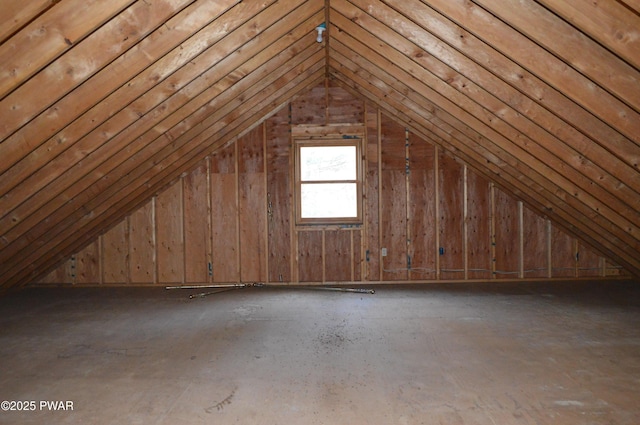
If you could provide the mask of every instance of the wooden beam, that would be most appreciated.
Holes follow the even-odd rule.
[[[510,139],[526,146],[525,151],[531,150],[542,162],[551,164],[559,170],[571,169],[573,182],[580,185],[584,191],[592,193],[595,181],[596,198],[606,200],[613,196],[620,206],[614,208],[633,221],[637,217],[635,212],[640,206],[640,182],[637,178],[637,168],[626,166],[608,150],[603,148],[576,132],[554,135],[548,128],[571,128],[548,111],[529,101],[524,109],[525,100],[518,100],[515,105],[508,104],[522,98],[520,93],[454,50],[441,55],[440,62],[428,53],[443,52],[442,44],[432,40],[428,51],[422,51],[405,38],[393,32],[390,28],[400,28],[404,36],[414,36],[422,30],[412,23],[401,24],[401,16],[387,8],[381,6],[375,9],[376,15],[390,26],[384,26],[369,16],[343,6],[349,20],[359,23],[363,29],[350,25],[346,32],[368,46],[375,46],[375,51],[426,83],[448,98],[455,99],[456,103],[467,102],[468,97],[477,103],[475,116],[498,128],[500,121],[504,121],[525,136],[522,142],[518,132],[499,130],[504,134],[519,135]],[[441,62],[447,60],[458,65],[453,69]],[[475,76],[476,82],[467,78],[464,74]],[[363,28],[368,29],[373,34],[368,34]],[[377,34],[380,41],[371,36]],[[639,155],[637,148],[633,155]],[[340,14],[333,19],[340,19]],[[465,96],[460,97],[456,91]],[[489,111],[496,116],[488,115]]]
[[[358,123],[353,124],[339,124],[317,125],[313,124],[305,125],[297,125],[291,127],[291,132],[292,137],[299,139],[319,137],[324,138],[330,137],[341,138],[345,135],[356,135],[364,138],[365,128],[364,124]]]
[[[547,2],[558,6],[573,22],[575,18],[586,27],[587,35],[581,32],[532,0],[518,0],[506,2],[496,0],[479,0],[475,2],[497,17],[508,23],[512,27],[558,58],[572,67],[608,92],[613,94],[636,111],[640,111],[640,89],[638,67],[640,63],[640,18],[613,1],[593,3],[581,0],[574,2],[552,0]],[[606,47],[630,48],[626,53],[628,64],[589,37],[610,42]]]
[[[636,0],[625,0],[627,4],[634,9],[636,13],[630,13],[629,9],[619,2],[609,1],[597,2],[582,0],[568,2],[560,0],[537,0],[588,35],[621,57],[638,70],[640,66],[640,2]]]
[[[420,69],[405,71],[404,63],[405,59],[401,56],[394,57],[392,49],[384,51],[385,58],[392,58],[387,61],[371,49],[366,48],[373,42],[358,43],[346,35],[346,31],[334,35],[333,49],[340,49],[343,56],[358,62],[356,66],[368,69],[373,73],[381,71],[388,73],[387,84],[398,85],[392,80],[399,79],[410,86],[412,90],[406,91],[408,97],[415,97],[417,92],[423,95],[423,99],[416,98],[415,102],[434,102],[466,126],[473,127],[471,138],[478,139],[475,133],[482,135],[490,143],[495,144],[494,152],[503,158],[505,154],[518,159],[518,163],[510,162],[513,166],[518,167],[526,173],[539,173],[537,178],[535,174],[531,175],[545,190],[557,196],[558,189],[564,190],[576,198],[564,195],[561,202],[571,204],[586,216],[601,223],[623,240],[627,237],[629,245],[638,244],[632,235],[640,233],[633,221],[618,216],[618,212],[608,204],[616,199],[605,191],[600,192],[600,196],[609,196],[608,202],[603,202],[593,196],[587,190],[581,190],[565,177],[553,169],[554,164],[568,174],[572,171],[554,157],[545,156],[542,160],[537,161],[527,150],[544,155],[546,150],[535,151],[536,144],[531,140],[507,127],[500,127],[497,119],[485,120],[482,109],[478,109],[474,116],[468,115],[466,111],[471,111],[478,106],[470,104],[466,98],[458,97],[455,91],[444,91],[442,96],[421,84],[426,81],[428,85],[432,76]],[[339,15],[332,16],[335,26],[349,25],[350,20],[341,20]],[[355,52],[360,52],[379,67],[372,67],[363,62]],[[590,182],[574,170],[572,177],[583,180],[582,184],[587,188],[591,186]],[[346,50],[336,43],[343,42],[349,44],[351,51]],[[627,207],[627,214],[632,218],[636,216],[636,211]],[[614,226],[603,220],[605,216]],[[376,46],[378,51],[383,50],[383,46]],[[355,29],[348,26],[348,33]],[[616,231],[615,224],[621,229]],[[489,128],[501,131],[491,131]],[[625,204],[619,204],[623,209]],[[438,81],[430,83],[436,85]]]
[[[546,129],[560,141],[565,141],[588,160],[596,163],[626,184],[632,183],[636,191],[640,190],[637,184],[633,184],[640,162],[640,153],[636,144],[626,138],[568,99],[559,91],[553,88],[469,32],[422,3],[400,2],[395,6],[396,11],[381,5],[368,9],[370,15],[379,20],[428,53],[419,58],[415,55],[407,54],[424,67],[437,70],[433,61],[428,62],[430,55],[457,71],[461,76],[444,78],[458,89],[473,95],[467,81],[472,81],[488,92],[493,94],[516,111]],[[363,0],[355,0],[361,8],[367,5]],[[366,19],[367,15],[361,14],[359,19]],[[621,166],[620,160],[629,167]],[[615,163],[608,161],[613,156]],[[617,169],[621,169],[623,174],[618,174]],[[499,108],[496,113],[503,114]],[[390,32],[388,28],[383,34]]]
[[[183,96],[171,96],[158,106],[154,95],[150,101],[147,97],[142,98],[145,103],[134,104],[120,115],[114,115],[112,119],[115,123],[100,127],[79,141],[75,150],[68,150],[29,178],[29,184],[19,185],[18,190],[30,190],[20,196],[14,195],[15,200],[26,199],[49,181],[54,187],[28,199],[26,203],[17,205],[18,209],[0,221],[0,234],[5,234],[6,242],[10,239],[3,224],[21,225],[23,229],[38,218],[28,219],[28,223],[20,223],[19,216],[27,218],[37,212],[41,219],[54,209],[42,209],[42,205],[73,185],[87,187],[91,180],[79,179],[97,166],[101,166],[99,174],[93,173],[94,178],[105,175],[160,135],[228,89],[243,76],[248,75],[257,69],[260,71],[242,80],[259,82],[273,72],[272,68],[299,55],[298,61],[305,58],[299,54],[303,46],[310,43],[309,38],[296,44],[292,42],[309,34],[313,25],[312,21],[318,14],[311,11],[312,15],[297,28],[287,33],[287,27],[278,27],[264,33],[260,39],[252,39],[244,33],[242,25],[237,33],[242,41],[251,41],[242,52],[219,61],[182,90]],[[141,118],[134,112],[151,108],[153,110]],[[224,46],[212,45],[210,52],[224,51]],[[88,156],[79,161],[77,149],[86,152]],[[124,131],[118,132],[104,130],[123,125]],[[264,49],[261,43],[274,42],[270,48]],[[211,64],[204,58],[202,66],[207,67]],[[7,198],[7,211],[13,207]],[[175,80],[168,80],[166,84],[171,87]],[[190,63],[186,71],[194,72]],[[163,93],[163,86],[158,86],[159,94]],[[170,114],[179,109],[181,113]],[[103,144],[96,143],[103,138]],[[163,139],[166,144],[171,140]],[[6,220],[11,216],[11,223]],[[252,25],[250,20],[246,25]],[[47,177],[50,172],[53,177]],[[52,178],[61,175],[58,179]]]
[[[620,0],[620,3],[636,12],[636,13],[640,15],[640,0]],[[604,273],[603,276],[605,275]]]
[[[429,5],[497,50],[531,72],[578,104],[592,113],[630,139],[640,144],[640,113],[616,99],[604,89],[595,85],[585,77],[562,62],[533,42],[473,3],[465,0],[430,0]],[[391,4],[410,3],[403,0],[393,0]]]
[[[23,0],[5,0],[2,5],[3,9],[3,13],[0,17],[0,44],[5,42],[9,38],[38,17],[38,16],[57,4],[60,0],[34,0],[27,2]]]
[[[0,193],[4,192],[61,153],[73,146],[76,141],[87,135],[149,91],[163,83],[168,85],[164,90],[155,89],[158,94],[165,97],[180,89],[185,83],[180,79],[166,80],[179,69],[210,46],[202,42],[198,37],[188,40],[197,31],[201,37],[207,38],[212,45],[227,35],[230,23],[237,21],[246,13],[248,18],[259,11],[242,5],[235,7],[220,21],[215,20],[239,1],[229,0],[225,2],[197,2],[182,11],[135,46],[126,54],[121,56],[75,90],[73,94],[61,99],[27,125],[2,142],[2,146],[10,152],[0,166],[0,173],[14,165],[9,173],[3,174]],[[144,105],[136,104],[135,119],[145,112]],[[150,95],[146,96],[147,102],[158,101]],[[107,136],[117,130],[106,131]],[[184,55],[185,48],[191,55]]]
[[[4,139],[75,88],[120,56],[172,16],[194,0],[166,0],[168,1],[148,3],[141,1],[135,3],[93,33],[73,48],[27,80],[0,101],[0,109],[4,117],[0,124],[0,139]],[[112,2],[94,1],[98,4],[106,5]],[[91,16],[93,11],[84,11],[84,15]],[[76,21],[86,20],[75,17]],[[128,0],[119,0],[116,4]]]
[[[96,0],[67,0],[51,8],[39,16],[37,15],[51,6],[52,1],[35,0],[37,1],[10,1],[8,5],[4,1],[2,15],[8,17],[0,26],[0,39],[3,39],[17,29],[21,23],[31,20],[29,24],[18,33],[0,45],[0,100],[9,93],[53,60],[67,51],[135,1],[136,0],[115,0],[107,2]],[[148,13],[152,13],[148,7]]]

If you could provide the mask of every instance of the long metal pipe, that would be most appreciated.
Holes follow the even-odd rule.
[[[292,289],[313,290],[332,291],[337,292],[369,294],[375,294],[375,290],[368,288],[350,288],[340,287],[318,286],[275,285],[258,282],[253,282],[251,283],[225,284],[197,285],[167,286],[166,290],[179,289],[220,289],[220,291],[214,291],[191,295],[190,299],[204,297],[228,290],[256,287],[279,289]]]

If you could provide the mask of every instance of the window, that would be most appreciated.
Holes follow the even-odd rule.
[[[362,172],[361,139],[328,139],[324,140],[296,140],[296,185],[297,223],[302,224],[348,224],[361,223],[362,200]]]

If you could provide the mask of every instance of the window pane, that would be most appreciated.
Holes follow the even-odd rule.
[[[300,148],[300,159],[301,181],[356,180],[356,146],[304,146]]]
[[[357,185],[354,183],[321,183],[317,184],[301,184],[301,214],[302,218],[326,218],[349,217],[357,217]]]

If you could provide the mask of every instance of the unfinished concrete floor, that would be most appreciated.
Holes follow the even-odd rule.
[[[378,288],[375,295],[296,290],[243,289],[191,300],[187,296],[197,291],[155,289],[30,289],[0,299],[0,400],[36,402],[35,411],[0,411],[1,424],[512,424],[640,424],[640,284],[627,282],[461,285]],[[72,401],[74,411],[52,411],[40,401]]]

